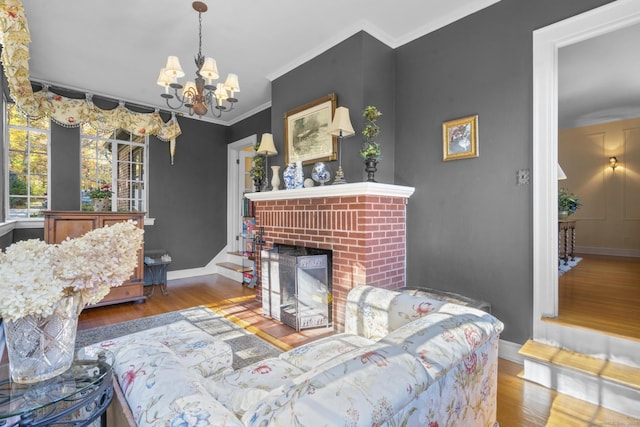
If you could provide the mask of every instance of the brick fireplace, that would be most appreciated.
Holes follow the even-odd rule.
[[[263,228],[265,244],[263,249],[269,249],[278,244],[328,250],[332,251],[332,278],[333,324],[335,330],[342,331],[344,324],[344,305],[348,291],[358,285],[365,284],[390,289],[404,287],[406,278],[406,203],[414,191],[413,187],[364,182],[358,183],[315,187],[300,189],[252,193],[246,196],[255,203],[256,227]],[[262,299],[261,266],[258,258],[256,265],[258,299]]]

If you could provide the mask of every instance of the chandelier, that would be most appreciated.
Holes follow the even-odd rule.
[[[185,76],[177,56],[169,56],[166,65],[161,70],[156,83],[166,89],[161,95],[166,101],[168,107],[174,110],[179,109],[184,106],[189,109],[189,115],[203,116],[210,110],[215,117],[221,117],[223,112],[233,110],[235,103],[239,101],[233,96],[240,90],[237,74],[229,73],[225,82],[213,85],[211,81],[219,78],[216,61],[210,57],[204,57],[201,52],[202,40],[202,14],[208,10],[207,5],[200,1],[194,1],[191,6],[198,12],[199,20],[199,43],[198,52],[194,59],[197,68],[195,82],[189,80],[184,87],[176,80]],[[176,98],[180,105],[171,105],[170,100]],[[173,89],[172,95],[169,88]],[[178,90],[182,90],[181,95]]]

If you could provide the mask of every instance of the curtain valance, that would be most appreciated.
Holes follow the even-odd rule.
[[[122,103],[114,109],[104,110],[94,105],[89,95],[86,99],[73,99],[49,93],[46,86],[40,91],[34,92],[29,77],[29,51],[30,35],[24,10],[19,0],[0,0],[0,34],[3,47],[1,57],[11,96],[21,112],[33,119],[45,116],[62,126],[77,127],[86,122],[97,130],[108,131],[124,129],[138,136],[153,135],[160,139],[171,143],[171,159],[172,165],[175,148],[175,139],[182,133],[174,114],[166,123],[162,121],[160,114],[156,111],[151,113],[141,113],[128,110]]]

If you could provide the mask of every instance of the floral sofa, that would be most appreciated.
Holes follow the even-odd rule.
[[[210,336],[190,325],[178,325],[174,332],[165,327],[156,332],[164,336],[158,343],[147,330],[144,339],[127,337],[107,345],[116,353],[115,371],[137,426],[484,426],[496,426],[498,338],[503,324],[490,314],[478,309],[404,293],[366,286],[351,289],[346,304],[345,331],[237,370],[230,369],[230,353]]]

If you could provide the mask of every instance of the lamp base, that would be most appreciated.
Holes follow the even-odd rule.
[[[333,185],[340,184],[346,184],[347,182],[344,178],[344,174],[342,169],[340,165],[338,169],[336,172],[333,183],[332,182]]]

